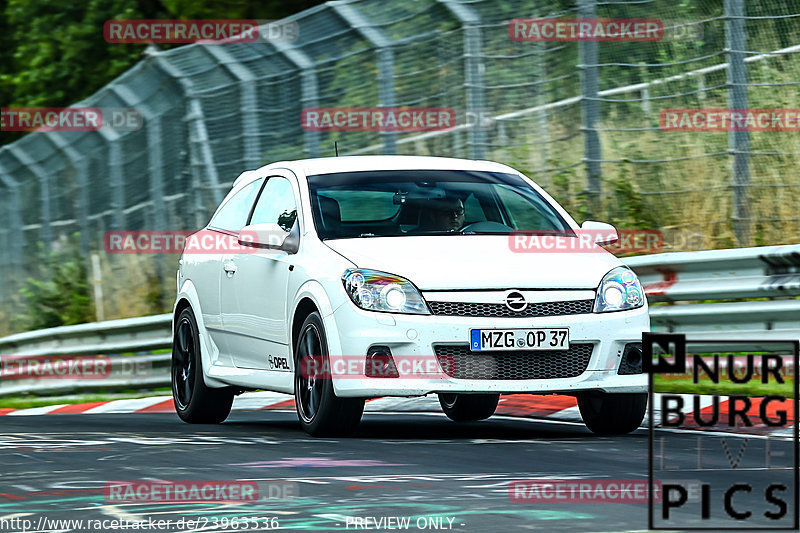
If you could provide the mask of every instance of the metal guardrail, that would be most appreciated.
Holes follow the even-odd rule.
[[[124,319],[59,327],[22,333],[0,338],[0,354],[22,354],[30,356],[43,355],[73,355],[119,353],[155,350],[171,347],[171,314],[159,315]]]
[[[800,339],[800,261],[800,245],[789,245],[696,252],[680,252],[633,257],[624,260],[639,276],[651,305],[650,310],[651,327],[655,331],[691,333],[693,339],[772,340]],[[752,301],[700,303],[704,300],[732,300],[748,299]]]
[[[7,356],[24,356],[35,362],[38,356],[107,356],[102,361],[108,363],[100,375],[90,373],[82,378],[62,378],[50,367],[41,369],[40,377],[28,379],[9,379],[4,376],[0,381],[0,396],[19,394],[33,391],[50,394],[75,391],[134,389],[147,389],[170,386],[170,353],[147,353],[171,348],[171,314],[158,315],[59,327],[22,333],[0,338],[0,367],[5,372],[9,371]]]
[[[624,262],[636,271],[645,287],[651,306],[650,310],[652,329],[656,331],[688,333],[694,339],[757,340],[779,340],[800,339],[800,257],[800,244],[739,249],[668,253],[625,258]],[[60,391],[160,387],[169,385],[170,353],[153,354],[145,352],[171,348],[171,314],[159,315],[61,327],[23,333],[0,338],[0,365],[4,356],[13,355],[37,356],[42,355],[106,355],[112,363],[110,373],[103,379],[0,379],[0,396],[30,391],[53,393]],[[705,300],[716,300],[711,303],[698,303]],[[751,301],[716,301],[746,299]],[[754,343],[750,349],[759,349]]]
[[[636,271],[643,284],[650,303],[651,329],[655,331],[685,333],[697,340],[800,340],[800,271],[800,245],[787,245],[697,252],[678,252],[632,257],[623,260]],[[758,344],[742,345],[742,349],[758,349]],[[744,299],[749,301],[718,301]]]

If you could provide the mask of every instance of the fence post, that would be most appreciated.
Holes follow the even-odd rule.
[[[9,151],[13,155],[36,176],[40,186],[40,211],[41,215],[40,230],[40,237],[45,250],[50,250],[52,243],[51,218],[51,209],[49,185],[49,174],[36,162],[16,143],[12,143],[9,147]]]
[[[92,253],[90,257],[92,285],[93,285],[93,298],[95,306],[96,318],[98,322],[104,321],[103,289],[102,288],[102,278],[99,255],[96,253]]]
[[[126,229],[124,179],[122,165],[123,156],[121,152],[120,142],[120,138],[117,133],[112,136],[104,136],[109,145],[109,164],[110,178],[112,193],[112,222],[111,226],[113,230],[121,231]]]
[[[24,237],[21,213],[21,201],[19,191],[19,185],[7,172],[3,165],[0,162],[0,181],[7,190],[8,211],[10,244],[9,248],[10,256],[10,264],[15,268],[22,269],[23,263],[23,245]]]
[[[535,75],[536,81],[540,82],[536,89],[536,106],[544,106],[547,102],[545,91],[547,85],[543,82],[546,78],[546,49],[547,43],[531,43],[534,45],[536,54]],[[540,151],[541,155],[541,168],[545,168],[548,166],[550,145],[545,142],[550,140],[549,125],[549,113],[543,108],[537,112],[539,134],[542,142]]]
[[[319,107],[319,96],[316,64],[301,50],[288,43],[279,40],[271,43],[274,48],[299,69],[301,81],[301,108]],[[304,131],[304,138],[306,153],[309,158],[320,157],[320,143],[321,135],[320,131]]]
[[[110,90],[127,105],[136,109],[141,115],[144,121],[148,158],[148,170],[150,194],[150,199],[153,209],[155,230],[166,231],[165,209],[164,198],[163,153],[162,148],[164,140],[162,134],[162,117],[153,110],[141,103],[135,93],[131,91],[128,87],[114,84],[110,86]]]
[[[257,100],[255,80],[256,78],[248,68],[234,59],[227,51],[225,46],[202,46],[203,51],[207,53],[238,80],[241,106],[240,110],[242,131],[243,155],[247,168],[255,169],[261,166],[261,152],[259,144],[259,126],[256,113],[257,109]]]
[[[195,202],[194,210],[195,222],[195,228],[202,228],[205,224],[205,214],[208,209],[204,201],[204,195],[200,193],[203,187],[211,189],[210,196],[214,204],[218,205],[222,199],[222,193],[219,187],[218,177],[214,160],[209,144],[210,140],[206,129],[204,115],[199,101],[195,98],[189,98],[186,119],[189,124],[188,132],[189,136],[188,140],[195,194],[194,198]],[[205,172],[207,179],[202,179]]]
[[[162,149],[162,116],[150,113],[145,118],[148,124],[147,131],[147,140],[149,157],[150,177],[150,194],[154,215],[155,229],[161,231],[167,230],[166,209],[164,202],[163,158]],[[168,255],[156,255],[154,267],[156,276],[161,286],[170,279],[167,275],[167,267]],[[164,302],[158,300],[158,306],[162,307]],[[173,230],[178,228],[169,228]]]
[[[151,114],[146,119],[148,124],[147,131],[147,140],[149,157],[150,183],[150,196],[154,211],[154,215],[155,229],[161,231],[166,230],[166,211],[164,201],[164,191],[162,141],[162,117],[159,115]]]
[[[110,207],[112,211],[110,229],[120,231],[127,229],[126,226],[124,179],[123,170],[123,157],[120,145],[120,134],[115,130],[104,126],[96,130],[107,144],[108,150],[107,166],[108,170],[111,193],[111,198]]]
[[[330,2],[329,5],[333,11],[373,46],[377,49],[378,77],[379,102],[380,107],[387,108],[396,107],[394,80],[394,54],[392,48],[392,42],[377,28],[371,25],[367,19],[355,8],[351,5],[337,2]],[[397,150],[396,143],[397,132],[392,131],[381,132],[385,154],[396,154]]]
[[[459,20],[464,34],[464,57],[466,100],[466,117],[472,117],[472,124],[467,127],[467,140],[469,147],[469,157],[473,159],[485,159],[486,139],[486,132],[483,125],[483,115],[488,112],[486,108],[484,74],[485,66],[482,59],[482,48],[480,24],[481,20],[477,12],[466,4],[449,0],[437,0]]]
[[[379,73],[378,71],[379,93],[380,107],[387,108],[391,108],[396,107],[396,103],[394,81],[394,52],[390,45],[379,49],[377,54]],[[396,142],[397,134],[395,131],[386,131],[381,133],[384,146],[384,154],[392,155],[397,153],[397,146]]]
[[[598,42],[579,42],[579,51],[581,88],[582,130],[584,135],[585,153],[583,159],[586,165],[587,177],[586,189],[588,209],[591,215],[596,216],[600,212],[601,176],[601,147],[596,125],[600,118],[600,103],[598,99],[599,86],[597,65],[598,61]],[[579,0],[579,19],[596,19],[596,0]]]
[[[91,248],[90,241],[90,229],[88,219],[89,206],[88,185],[88,174],[89,166],[87,158],[82,158],[75,162],[76,178],[76,184],[78,188],[78,198],[76,208],[79,231],[80,247],[81,251],[84,255],[89,253]]]
[[[112,84],[109,89],[128,106],[136,108],[141,114],[144,121],[148,158],[149,196],[153,215],[154,229],[158,231],[166,231],[167,229],[163,170],[163,155],[162,116],[140,102],[138,96],[127,87],[122,85]],[[154,266],[155,274],[162,285],[166,279],[168,255],[160,254],[154,258]],[[162,300],[158,302],[159,307],[163,304]],[[98,314],[100,317],[101,309]]]
[[[186,117],[188,138],[187,142],[193,182],[192,186],[195,204],[193,208],[196,229],[205,226],[207,210],[201,192],[201,188],[210,189],[210,198],[214,207],[220,203],[224,195],[220,187],[218,174],[214,157],[211,147],[202,106],[194,93],[192,82],[184,75],[180,69],[170,62],[164,54],[156,49],[147,49],[146,54],[154,59],[156,65],[169,77],[175,80],[180,86],[186,99]],[[203,172],[206,179],[203,179]]]
[[[10,250],[11,246],[11,238],[10,228],[11,224],[10,220],[11,210],[6,206],[9,202],[7,192],[2,189],[0,199],[0,225],[0,249],[6,250]],[[12,260],[10,254],[0,254],[0,276],[4,278],[10,273],[4,268],[11,264]],[[0,301],[3,300],[2,290],[4,290],[0,282]]]
[[[76,173],[77,198],[76,207],[76,211],[77,225],[79,229],[80,243],[80,248],[81,252],[84,256],[88,256],[90,249],[89,235],[88,212],[89,199],[88,196],[88,176],[89,168],[87,157],[81,154],[67,142],[60,132],[53,131],[48,133],[46,139],[48,140],[69,159]]]
[[[729,110],[746,110],[748,105],[747,82],[747,74],[745,61],[746,41],[745,7],[744,0],[724,0],[727,61],[728,104]],[[732,220],[738,246],[748,246],[750,242],[749,189],[750,180],[749,161],[749,153],[750,137],[749,132],[745,130],[729,132],[729,152],[733,155],[732,172],[733,204]]]
[[[695,77],[697,83],[697,87],[698,91],[697,96],[699,100],[706,100],[706,90],[705,79],[703,74],[696,74]]]
[[[644,87],[641,92],[642,105],[642,109],[645,115],[645,123],[648,123],[650,118],[652,109],[650,97],[650,92],[648,87]]]

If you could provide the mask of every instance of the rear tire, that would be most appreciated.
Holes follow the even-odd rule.
[[[187,423],[208,424],[217,424],[225,420],[231,411],[234,395],[230,388],[211,388],[206,386],[204,382],[197,323],[191,309],[186,307],[179,315],[175,323],[172,357],[172,380],[173,400],[178,416]]]
[[[579,409],[585,424],[593,433],[601,435],[617,435],[630,433],[640,427],[646,413],[647,401],[647,393],[630,393],[626,394],[620,393],[584,393],[577,397]]]
[[[315,311],[308,315],[301,328],[294,351],[295,371],[295,400],[298,417],[303,430],[312,436],[344,436],[352,434],[356,429],[362,417],[365,400],[361,398],[340,398],[335,395],[329,363],[329,356],[326,336],[320,315]],[[319,364],[315,365],[305,365],[306,371],[301,371],[303,359],[310,356],[314,357]]]
[[[440,405],[447,417],[454,421],[462,422],[483,420],[492,416],[496,410],[499,400],[499,394],[456,394],[438,393]]]

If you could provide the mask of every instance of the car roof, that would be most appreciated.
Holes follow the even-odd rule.
[[[463,170],[505,172],[517,173],[512,168],[495,162],[441,157],[390,155],[379,155],[375,156],[351,156],[318,158],[277,162],[263,168],[288,168],[292,170],[299,170],[306,175],[328,174],[332,173],[377,170]]]

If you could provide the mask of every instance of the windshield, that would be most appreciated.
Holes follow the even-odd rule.
[[[469,171],[395,171],[387,170],[313,175],[308,177],[315,226],[320,239],[335,239],[380,236],[473,234],[507,234],[516,230],[557,232],[572,235],[568,225],[540,194],[521,178],[515,174]]]

